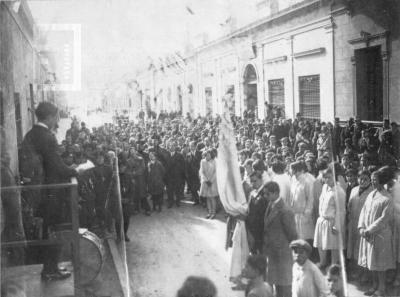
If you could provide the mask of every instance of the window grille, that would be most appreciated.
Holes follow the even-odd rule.
[[[269,104],[270,104],[275,108],[281,108],[283,111],[285,107],[284,80],[284,79],[277,79],[273,80],[269,80],[268,83],[268,94]]]
[[[299,77],[299,101],[300,113],[303,118],[312,120],[315,119],[320,119],[320,75],[312,75],[308,76],[303,76]]]

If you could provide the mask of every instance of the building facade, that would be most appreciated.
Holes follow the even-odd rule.
[[[175,75],[166,73],[165,69],[153,65],[138,75],[140,89],[150,103],[150,107],[157,112],[161,110],[181,110],[184,114],[188,112],[195,116],[222,113],[222,97],[229,90],[234,92],[234,108],[236,115],[242,115],[245,110],[254,110],[260,119],[264,117],[266,103],[282,109],[286,117],[293,118],[299,112],[304,118],[331,121],[336,117],[346,120],[350,117],[360,116],[363,121],[379,122],[386,118],[396,121],[400,121],[398,96],[400,89],[400,48],[399,27],[400,3],[396,1],[335,1],[313,0],[287,2],[275,0],[256,1],[255,9],[261,10],[267,8],[267,12],[254,22],[245,25],[226,36],[197,48],[184,59],[185,67],[177,66],[175,62],[167,64],[168,70]],[[286,2],[286,6],[280,7],[279,2]]]
[[[44,56],[40,54],[35,38],[37,32],[28,6],[26,1],[17,2],[5,1],[0,1],[0,125],[4,127],[6,132],[6,141],[9,154],[11,155],[11,166],[15,173],[17,173],[18,165],[18,146],[21,142],[25,134],[32,126],[35,120],[34,110],[38,102],[46,100],[55,102],[56,92],[52,86],[51,73],[49,69],[49,65],[43,62]]]

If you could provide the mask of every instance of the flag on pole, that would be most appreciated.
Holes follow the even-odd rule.
[[[244,217],[248,215],[248,205],[245,196],[240,175],[237,150],[233,126],[231,122],[229,108],[225,100],[224,112],[220,124],[219,139],[218,156],[216,160],[218,190],[221,202],[226,212],[235,217],[241,216]],[[234,232],[232,240],[232,255],[230,273],[230,279],[239,277],[245,265],[249,252],[245,222],[238,219]]]

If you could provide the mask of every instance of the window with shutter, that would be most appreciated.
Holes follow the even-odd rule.
[[[279,106],[283,111],[285,107],[284,80],[285,79],[275,79],[273,80],[269,80],[268,83],[268,94],[269,104],[271,104],[274,108],[278,108]]]
[[[303,76],[299,77],[299,104],[300,112],[301,116],[305,119],[313,120],[316,119],[320,119],[320,75],[311,75],[309,76]]]

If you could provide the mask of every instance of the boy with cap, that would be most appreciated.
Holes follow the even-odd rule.
[[[308,242],[302,239],[291,241],[290,246],[292,250],[293,260],[294,260],[293,269],[292,297],[316,297],[327,296],[329,292],[327,286],[324,276],[315,264],[308,259],[312,251],[312,248]]]

